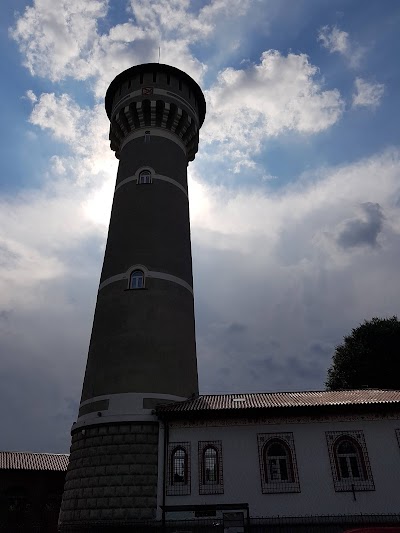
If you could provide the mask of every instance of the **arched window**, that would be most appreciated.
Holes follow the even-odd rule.
[[[335,444],[334,450],[337,467],[338,479],[341,480],[362,480],[366,478],[366,471],[362,456],[362,452],[357,442],[350,437],[344,437],[337,440]]]
[[[135,270],[131,273],[130,278],[129,288],[132,289],[140,289],[144,288],[144,274],[142,270]]]
[[[148,184],[152,183],[152,181],[151,172],[148,170],[144,170],[140,172],[138,179],[138,184]]]
[[[173,442],[168,444],[167,460],[166,487],[166,493],[171,496],[178,495],[188,495],[191,491],[191,451],[190,453],[191,446],[190,442]]]
[[[265,478],[267,483],[282,482],[293,482],[293,470],[290,450],[284,442],[278,439],[273,439],[266,443],[264,447],[264,458]]]
[[[262,491],[264,494],[273,493],[283,493],[300,492],[300,483],[298,473],[293,433],[289,432],[283,432],[279,433],[263,433],[257,435],[260,466],[260,472]]]
[[[199,473],[198,477],[199,481],[199,494],[223,494],[224,490],[223,483],[223,466],[222,445],[222,441],[215,440],[217,441],[198,441],[198,463]]]
[[[203,454],[203,484],[208,485],[218,485],[219,483],[218,455],[217,451],[213,446],[209,446],[204,449]]]
[[[188,480],[187,471],[188,473],[188,465],[187,452],[181,447],[179,447],[174,449],[172,453],[171,462],[171,485],[186,485]]]
[[[374,482],[366,444],[363,432],[360,430],[351,430],[347,431],[327,431],[326,435],[335,491],[364,491],[375,490]]]

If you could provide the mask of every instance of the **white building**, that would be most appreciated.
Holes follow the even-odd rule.
[[[400,391],[368,390],[326,392],[300,392],[203,396],[160,407],[156,412],[163,423],[165,468],[159,468],[159,519],[163,507],[166,520],[205,517],[236,517],[241,511],[242,519],[273,516],[296,517],[323,517],[327,515],[369,515],[370,521],[374,522],[372,515],[398,514],[400,509]]]

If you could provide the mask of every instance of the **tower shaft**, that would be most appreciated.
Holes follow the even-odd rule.
[[[148,64],[130,68],[117,76],[106,93],[106,110],[111,122],[110,135],[111,147],[120,159],[103,267],[99,288],[78,419],[72,428],[72,444],[60,519],[62,531],[79,530],[79,526],[99,528],[99,523],[110,526],[155,518],[159,480],[158,422],[152,411],[157,404],[184,399],[198,392],[187,176],[187,163],[194,158],[198,144],[198,133],[205,116],[204,97],[199,87],[189,76],[175,68],[158,64]]]

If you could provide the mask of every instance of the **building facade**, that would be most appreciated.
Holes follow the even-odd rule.
[[[0,531],[6,533],[22,532],[27,533],[56,533],[59,511],[68,463],[68,454],[58,454],[0,451]]]
[[[172,406],[161,406],[158,411],[169,439],[166,445],[165,496],[164,510],[168,519],[196,519],[204,512],[204,516],[210,516],[210,510],[218,520],[228,512],[242,513],[245,521],[248,512],[250,519],[281,517],[323,517],[329,515],[399,515],[400,504],[400,391],[354,391],[282,393],[205,396]]]

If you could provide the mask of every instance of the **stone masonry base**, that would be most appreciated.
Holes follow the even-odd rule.
[[[72,434],[72,441],[69,466],[67,472],[60,514],[60,532],[74,531],[101,530],[104,526],[113,530],[117,527],[140,522],[150,522],[155,520],[157,503],[158,451],[158,423],[131,423],[93,426],[78,430]]]

